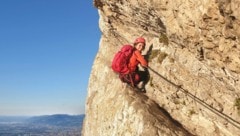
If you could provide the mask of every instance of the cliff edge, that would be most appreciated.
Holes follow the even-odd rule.
[[[99,49],[94,62],[89,82],[88,93],[86,107],[86,114],[82,134],[86,136],[153,136],[172,135],[227,136],[236,136],[240,134],[240,48],[239,40],[240,38],[240,0],[153,0],[149,1],[139,0],[94,0],[95,7],[98,8],[100,18],[99,25],[102,32]],[[121,82],[118,77],[111,69],[111,62],[114,55],[124,44],[131,43],[139,36],[143,36],[147,41],[148,52],[144,52],[148,55],[150,79],[146,86],[146,93],[141,93],[133,90]]]

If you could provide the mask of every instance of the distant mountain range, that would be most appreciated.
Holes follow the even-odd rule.
[[[0,116],[0,124],[7,123],[22,123],[27,119],[31,117],[28,116]]]
[[[40,116],[32,117],[26,120],[27,123],[34,124],[40,124],[54,126],[62,126],[66,127],[81,126],[85,115],[73,115],[61,114],[57,114],[55,115],[50,115]]]
[[[77,126],[81,126],[85,115],[77,115],[59,114],[53,114],[55,115],[51,115],[35,116],[31,117],[19,116],[0,116],[0,123],[16,123],[33,124],[42,125],[57,126],[72,127]]]
[[[22,136],[26,135],[51,136],[81,136],[81,132],[83,120],[85,116],[86,115],[74,115],[60,114],[56,114],[54,115],[34,116],[35,117],[4,116],[0,116],[0,136]]]

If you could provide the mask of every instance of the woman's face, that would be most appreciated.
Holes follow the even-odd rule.
[[[143,43],[139,43],[136,45],[136,49],[140,51],[144,50],[145,44]]]

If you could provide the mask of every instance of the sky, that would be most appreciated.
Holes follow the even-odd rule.
[[[98,22],[99,17],[97,10],[93,5],[91,0],[0,0],[0,115],[31,115],[70,114],[74,115],[79,114],[84,114],[88,83],[92,65],[98,50],[101,33],[99,29]]]

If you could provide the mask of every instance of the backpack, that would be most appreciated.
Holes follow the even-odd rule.
[[[134,50],[134,47],[130,45],[124,45],[121,49],[121,50],[116,53],[112,61],[112,66],[111,66],[114,72],[115,71],[116,73],[123,74],[128,74],[129,72],[128,64],[129,62],[130,57],[131,57]]]

